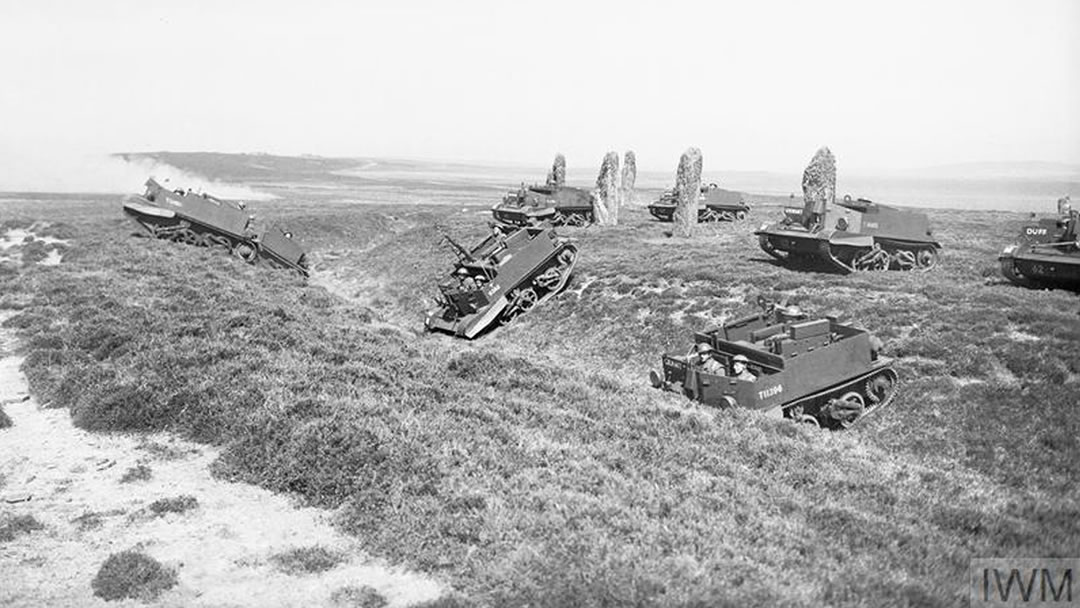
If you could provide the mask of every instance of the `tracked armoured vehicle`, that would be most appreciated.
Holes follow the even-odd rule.
[[[253,265],[261,259],[273,266],[292,269],[305,276],[309,276],[309,267],[304,250],[289,230],[275,225],[258,232],[253,229],[254,216],[247,214],[243,202],[218,198],[207,194],[181,190],[169,190],[151,178],[146,181],[146,190],[143,195],[128,197],[123,206],[124,213],[152,236],[196,246],[220,248]]]
[[[501,202],[492,207],[493,218],[500,222],[516,226],[536,226],[546,222],[556,226],[566,225],[580,227],[595,222],[594,206],[595,198],[592,192],[585,189],[566,186],[540,185],[522,186],[518,189],[508,192]]]
[[[704,222],[743,220],[751,208],[744,201],[744,194],[719,188],[716,183],[702,184],[699,200],[698,221]],[[648,206],[648,210],[654,217],[663,222],[672,222],[678,198],[676,189],[670,189],[663,192],[658,200]]]
[[[1059,211],[1059,218],[1041,218],[1037,224],[1030,224],[1022,227],[1017,241],[1005,248],[999,257],[1002,274],[1013,283],[1028,286],[1057,286],[1080,290],[1080,236],[1078,232],[1079,212],[1070,209]]]
[[[451,276],[439,284],[438,308],[426,315],[425,326],[429,331],[440,331],[471,340],[496,324],[506,324],[552,297],[566,286],[576,262],[577,248],[566,239],[558,236],[551,227],[520,227],[494,225],[492,234],[472,250],[467,250],[448,237],[444,237],[458,258]]]
[[[805,208],[785,208],[782,222],[762,225],[755,233],[759,238],[760,247],[771,256],[788,263],[817,262],[847,273],[856,271],[930,269],[937,265],[941,245],[933,239],[928,217],[925,213],[900,209],[864,199],[852,200],[849,195],[833,208],[826,208],[823,214],[812,213],[812,204],[808,201]]]
[[[871,413],[888,405],[897,393],[898,377],[890,359],[879,355],[880,341],[867,332],[829,317],[811,319],[796,309],[760,300],[761,309],[758,313],[735,319],[718,328],[694,334],[694,346],[688,354],[670,353],[663,356],[662,372],[651,371],[650,380],[655,387],[681,393],[691,399],[716,407],[741,407],[769,412],[779,416],[828,428],[847,428]],[[746,370],[740,374],[735,363],[742,359]],[[698,355],[707,350],[712,361]]]

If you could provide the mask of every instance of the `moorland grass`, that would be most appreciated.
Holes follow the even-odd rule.
[[[168,513],[183,513],[198,507],[198,501],[195,497],[188,495],[181,495],[176,497],[158,499],[148,505],[149,511],[156,515],[164,515]]]
[[[1074,394],[1080,372],[1080,321],[1075,294],[1025,290],[983,278],[995,248],[986,243],[1010,240],[1020,216],[931,212],[946,248],[942,266],[933,272],[846,276],[778,267],[757,249],[748,224],[702,227],[694,238],[670,238],[640,210],[625,210],[619,227],[570,231],[582,250],[576,275],[565,293],[476,343],[419,334],[422,313],[452,255],[438,246],[439,225],[470,243],[484,233],[474,214],[443,208],[297,207],[292,220],[341,253],[323,271],[366,289],[363,305],[334,296],[318,285],[193,248],[127,237],[117,222],[88,219],[61,266],[25,268],[0,280],[27,304],[9,323],[25,337],[27,377],[37,397],[71,409],[76,425],[93,430],[165,430],[223,447],[216,474],[302,495],[314,504],[340,508],[341,523],[379,555],[437,574],[481,602],[502,605],[865,605],[952,605],[963,600],[969,559],[997,555],[1074,555],[1080,548],[1079,508],[1072,486],[1080,461]],[[692,332],[751,306],[758,293],[786,292],[804,309],[838,314],[880,334],[904,381],[894,405],[846,433],[819,432],[747,411],[714,411],[648,388],[643,377],[663,351],[686,349]]]
[[[383,608],[389,604],[384,596],[378,592],[375,588],[368,586],[347,586],[336,590],[332,594],[330,598],[331,605],[340,608]]]
[[[130,483],[140,481],[146,481],[152,478],[152,469],[148,466],[144,464],[138,464],[138,465],[128,468],[121,477],[119,481],[121,483]]]
[[[289,574],[299,575],[308,574],[316,574],[327,571],[346,561],[346,556],[340,552],[320,546],[313,546],[309,547],[298,547],[271,556],[270,560],[281,570]]]
[[[35,531],[43,530],[45,526],[32,515],[15,515],[5,514],[0,517],[0,543],[12,541],[19,536],[31,533]]]
[[[177,578],[174,570],[164,566],[145,553],[135,550],[130,550],[111,555],[102,565],[91,583],[94,595],[108,601],[127,599],[136,599],[147,601],[155,600],[159,595],[177,584]]]

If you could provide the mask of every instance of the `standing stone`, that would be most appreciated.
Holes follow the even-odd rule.
[[[619,188],[620,196],[620,206],[630,204],[634,204],[635,200],[636,166],[636,157],[633,151],[626,151],[624,157]]]
[[[612,151],[605,154],[596,183],[594,213],[598,225],[616,225],[618,220],[619,202],[618,198],[619,194],[618,185],[619,161],[617,152]]]
[[[555,157],[553,165],[547,176],[546,185],[553,187],[561,187],[565,185],[566,162],[563,154],[559,153]]]
[[[802,184],[804,199],[803,225],[809,228],[820,224],[828,205],[835,202],[836,186],[836,163],[833,155],[827,147],[822,147],[816,153],[804,171]]]
[[[702,154],[699,149],[692,147],[682,154],[677,171],[676,189],[677,201],[673,216],[673,220],[675,224],[675,233],[681,236],[691,236],[698,221],[698,201],[700,194],[701,175],[703,164]]]

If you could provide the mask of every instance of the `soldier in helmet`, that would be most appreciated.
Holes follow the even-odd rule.
[[[476,281],[469,273],[468,269],[464,268],[459,268],[456,272],[459,281],[462,288],[469,291],[475,290],[478,286]]]
[[[740,353],[733,358],[732,368],[732,376],[740,380],[756,381],[757,376],[748,369],[749,359]]]
[[[1072,213],[1072,208],[1070,196],[1068,195],[1058,199],[1057,203],[1058,209],[1058,213],[1061,219],[1067,219],[1071,217]]]
[[[696,364],[703,372],[715,375],[725,375],[724,365],[716,358],[716,352],[711,345],[704,343],[698,343],[695,348],[696,350]]]

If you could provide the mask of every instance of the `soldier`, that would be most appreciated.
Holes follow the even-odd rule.
[[[464,268],[460,268],[457,272],[459,282],[462,288],[469,291],[475,290],[477,288],[477,284],[474,278],[469,275],[468,269]]]
[[[734,356],[732,365],[733,369],[732,376],[740,380],[756,381],[757,377],[746,367],[749,361],[747,357],[741,354]]]
[[[1071,217],[1072,211],[1070,196],[1066,194],[1066,196],[1058,199],[1057,204],[1059,217],[1062,219],[1068,219]]]
[[[697,360],[697,364],[703,372],[715,375],[725,375],[724,365],[715,358],[715,351],[712,346],[706,343],[698,343],[696,346]]]

